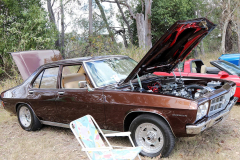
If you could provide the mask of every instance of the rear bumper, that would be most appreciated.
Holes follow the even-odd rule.
[[[220,122],[227,117],[227,116],[234,105],[238,100],[237,96],[236,98],[235,96],[234,99],[230,101],[225,110],[222,111],[218,114],[212,116],[206,121],[198,124],[190,125],[186,125],[186,133],[191,135],[195,135],[198,134],[203,131]]]

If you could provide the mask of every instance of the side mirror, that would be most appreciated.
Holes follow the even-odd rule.
[[[221,77],[219,78],[224,78],[229,76],[229,74],[228,73],[224,71],[221,71],[217,74]]]
[[[79,88],[83,88],[87,87],[87,82],[85,81],[79,81],[78,84]]]

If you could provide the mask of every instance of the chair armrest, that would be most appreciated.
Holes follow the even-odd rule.
[[[114,148],[119,148],[128,149],[129,148],[130,149],[134,147],[130,147],[120,146],[111,146]]]
[[[110,147],[100,147],[98,148],[82,148],[82,151],[109,151],[113,149]]]
[[[103,134],[107,137],[115,137],[118,136],[116,137],[123,136],[130,136],[131,132],[121,132],[117,133]]]

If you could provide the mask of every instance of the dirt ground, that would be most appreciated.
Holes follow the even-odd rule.
[[[31,132],[24,131],[19,125],[16,116],[12,116],[1,107],[0,108],[0,159],[7,160],[21,160],[44,159],[42,160],[68,159],[77,160],[88,159],[85,153],[81,151],[81,148],[70,129],[61,128],[57,127],[45,126],[39,131]],[[236,104],[233,108],[227,120],[196,136],[187,138],[177,138],[176,141],[175,147],[169,158],[163,158],[171,160],[182,159],[199,159],[240,160],[240,104]],[[129,142],[127,138],[110,138],[110,143],[115,145],[130,146]],[[160,158],[148,158],[142,157],[143,160],[155,160]]]

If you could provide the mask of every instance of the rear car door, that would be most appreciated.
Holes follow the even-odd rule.
[[[40,119],[40,120],[49,121],[55,121],[56,119],[56,106],[55,101],[57,93],[57,79],[59,70],[59,66],[55,66],[57,67],[46,68],[41,71],[36,77],[32,83],[28,91],[29,92],[27,97],[28,101],[36,114]]]

